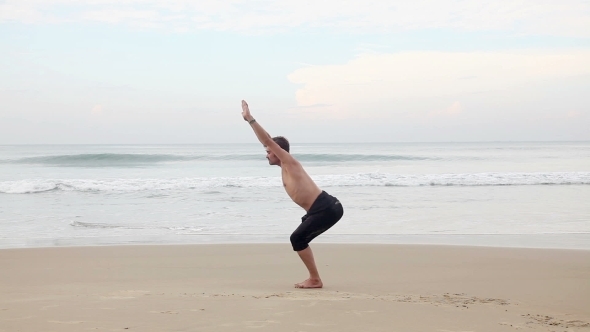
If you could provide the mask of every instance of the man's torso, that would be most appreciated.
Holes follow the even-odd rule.
[[[293,201],[307,211],[309,210],[316,199],[321,193],[322,191],[305,171],[299,162],[295,162],[287,165],[282,165],[282,177],[283,185],[287,193]]]

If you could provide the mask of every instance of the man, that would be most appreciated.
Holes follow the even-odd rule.
[[[309,271],[309,278],[303,282],[295,284],[295,288],[322,288],[323,284],[317,269],[312,251],[309,244],[313,239],[330,228],[340,220],[343,215],[343,207],[337,199],[319,188],[305,171],[302,166],[289,152],[289,142],[283,137],[271,137],[252,116],[247,103],[242,99],[242,117],[250,124],[259,140],[265,147],[269,164],[281,167],[282,180],[284,188],[292,200],[308,212],[302,218],[302,222],[290,237],[291,244]]]

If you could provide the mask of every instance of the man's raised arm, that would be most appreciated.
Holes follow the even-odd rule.
[[[282,162],[287,162],[293,159],[291,155],[286,151],[282,149],[262,127],[253,117],[250,112],[249,107],[246,101],[242,100],[242,115],[245,121],[249,123],[253,129],[258,139],[264,146],[269,148]]]
[[[265,146],[269,146],[269,141],[273,142],[271,137],[256,121],[252,116],[249,109],[248,105],[246,101],[242,100],[242,111],[243,109],[242,115],[245,121],[247,121],[252,127],[257,137],[261,143]]]

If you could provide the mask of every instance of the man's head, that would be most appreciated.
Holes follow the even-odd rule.
[[[281,136],[277,136],[272,138],[274,142],[278,144],[282,149],[288,152],[290,151],[290,147],[289,142],[286,138]],[[270,165],[280,165],[280,161],[276,155],[267,147],[266,146],[267,158]]]

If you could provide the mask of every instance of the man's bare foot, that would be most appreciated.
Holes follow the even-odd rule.
[[[322,288],[323,286],[323,284],[321,280],[319,279],[310,279],[312,278],[308,279],[303,282],[295,284],[295,288]]]

